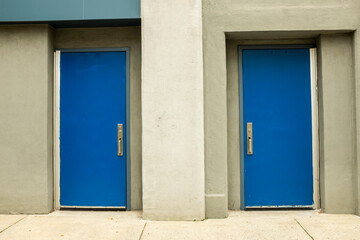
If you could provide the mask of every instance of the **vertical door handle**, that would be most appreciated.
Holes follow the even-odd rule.
[[[118,139],[118,156],[123,156],[123,124],[118,124],[117,127],[118,137],[117,141]]]
[[[252,123],[250,122],[248,123],[247,124],[247,154],[249,155],[253,155],[253,140],[252,127]]]

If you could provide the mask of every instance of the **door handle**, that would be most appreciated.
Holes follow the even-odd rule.
[[[252,123],[250,122],[248,123],[247,124],[247,154],[249,155],[253,155],[253,140],[252,127]]]
[[[117,141],[118,139],[118,156],[123,156],[123,124],[118,124],[117,127],[118,137]]]

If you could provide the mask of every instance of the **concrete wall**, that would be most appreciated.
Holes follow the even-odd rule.
[[[345,35],[321,35],[318,44],[320,50],[318,55],[319,77],[319,122],[320,144],[320,170],[321,208],[328,213],[355,213],[355,188],[354,184],[355,142],[355,100],[354,95],[355,91],[353,53],[352,35],[349,34]]]
[[[228,188],[228,208],[232,210],[236,210],[240,209],[241,200],[240,161],[240,126],[239,115],[240,117],[239,108],[239,93],[238,48],[237,40],[228,40],[226,45],[227,49],[226,55],[227,75],[227,140],[228,166],[227,170]]]
[[[197,219],[226,217],[228,209],[240,209],[240,154],[239,143],[237,45],[262,44],[295,44],[312,42],[318,37],[319,102],[321,207],[328,213],[360,213],[360,140],[359,77],[360,61],[359,32],[349,33],[356,30],[360,24],[360,0],[295,0],[291,1],[241,0],[188,0],[160,1],[142,0],[142,28],[59,29],[55,31],[54,48],[77,48],[130,47],[131,135],[131,209],[139,209],[143,206],[145,219],[160,220],[190,220]],[[0,213],[43,213],[53,210],[52,137],[52,111],[53,29],[45,25],[0,26]],[[141,83],[141,65],[143,69]]]
[[[262,39],[264,44],[269,44],[268,40],[281,39],[288,39],[311,38],[321,33],[354,30],[360,25],[360,2],[356,0],[347,0],[343,1],[331,0],[314,1],[310,0],[297,0],[293,1],[279,0],[272,1],[260,0],[251,1],[241,0],[231,0],[221,1],[203,0],[203,38],[204,64],[205,138],[206,214],[207,218],[221,218],[227,216],[228,202],[227,198],[228,184],[228,168],[230,173],[236,171],[231,166],[227,167],[228,157],[233,158],[240,153],[230,146],[237,146],[237,142],[228,143],[228,129],[227,124],[234,126],[237,122],[228,118],[229,114],[227,100],[234,97],[233,93],[227,94],[228,88],[237,86],[227,86],[227,72],[232,70],[226,67],[226,38],[238,38],[247,39],[247,44],[251,44],[256,39]],[[329,200],[335,204],[328,203],[327,211],[335,210],[347,212],[352,210],[349,203],[338,205],[339,201],[335,200]],[[238,201],[232,197],[238,195],[236,183],[231,182],[229,186],[229,191],[235,191],[229,194],[230,207],[235,209],[239,207]],[[354,159],[350,160],[352,152],[347,156],[342,150],[338,157],[347,157],[338,161],[344,161],[345,168],[347,173],[351,163]],[[353,182],[347,180],[341,183],[353,186]],[[353,195],[347,191],[345,197],[352,199]],[[347,118],[352,117],[351,113],[347,113]],[[348,96],[341,101],[349,101]],[[346,145],[344,151],[349,149]],[[345,84],[350,84],[348,79]],[[343,189],[349,189],[345,185]],[[352,177],[351,172],[348,178]],[[340,67],[340,71],[345,70]],[[228,146],[232,150],[228,151]]]
[[[358,104],[360,101],[360,30],[357,30],[354,34],[354,57],[355,65],[354,63],[355,85],[355,90],[356,116],[355,114],[356,120],[355,119],[356,127],[356,157],[357,161],[356,161],[354,169],[355,169],[355,183],[354,185],[356,189],[356,212],[359,216],[360,214],[360,104]]]
[[[141,32],[140,27],[113,27],[111,28],[89,28],[57,29],[55,32],[55,40],[54,44],[56,49],[71,48],[91,48],[124,47],[130,47],[130,138],[131,178],[131,210],[142,209],[142,184],[141,165],[142,153],[141,134],[142,130],[141,117]]]
[[[143,144],[143,215],[144,219],[161,220],[198,220],[204,218],[204,141],[203,118],[203,94],[202,53],[201,0],[183,0],[163,1],[142,0],[142,100]]]
[[[31,26],[0,26],[0,134],[0,213],[47,213],[53,209],[52,139],[52,98],[53,60],[52,29],[45,25]]]

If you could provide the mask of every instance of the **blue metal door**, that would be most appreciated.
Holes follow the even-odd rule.
[[[60,206],[111,207],[126,207],[126,201],[126,82],[126,52],[63,52],[60,56],[60,187]],[[118,156],[118,124],[124,124],[123,139],[123,156]]]
[[[312,141],[311,98],[310,49],[243,49],[241,57],[243,76],[242,74],[243,88],[244,148],[244,207],[286,207],[309,206],[313,205]],[[248,139],[248,132],[247,123],[252,123],[252,139]],[[251,149],[248,153],[248,144]]]

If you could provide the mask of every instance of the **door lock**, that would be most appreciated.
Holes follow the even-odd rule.
[[[117,125],[118,135],[118,156],[123,156],[123,124],[119,124]]]
[[[253,140],[252,127],[252,123],[250,122],[248,123],[247,124],[247,154],[249,155],[253,155]]]

